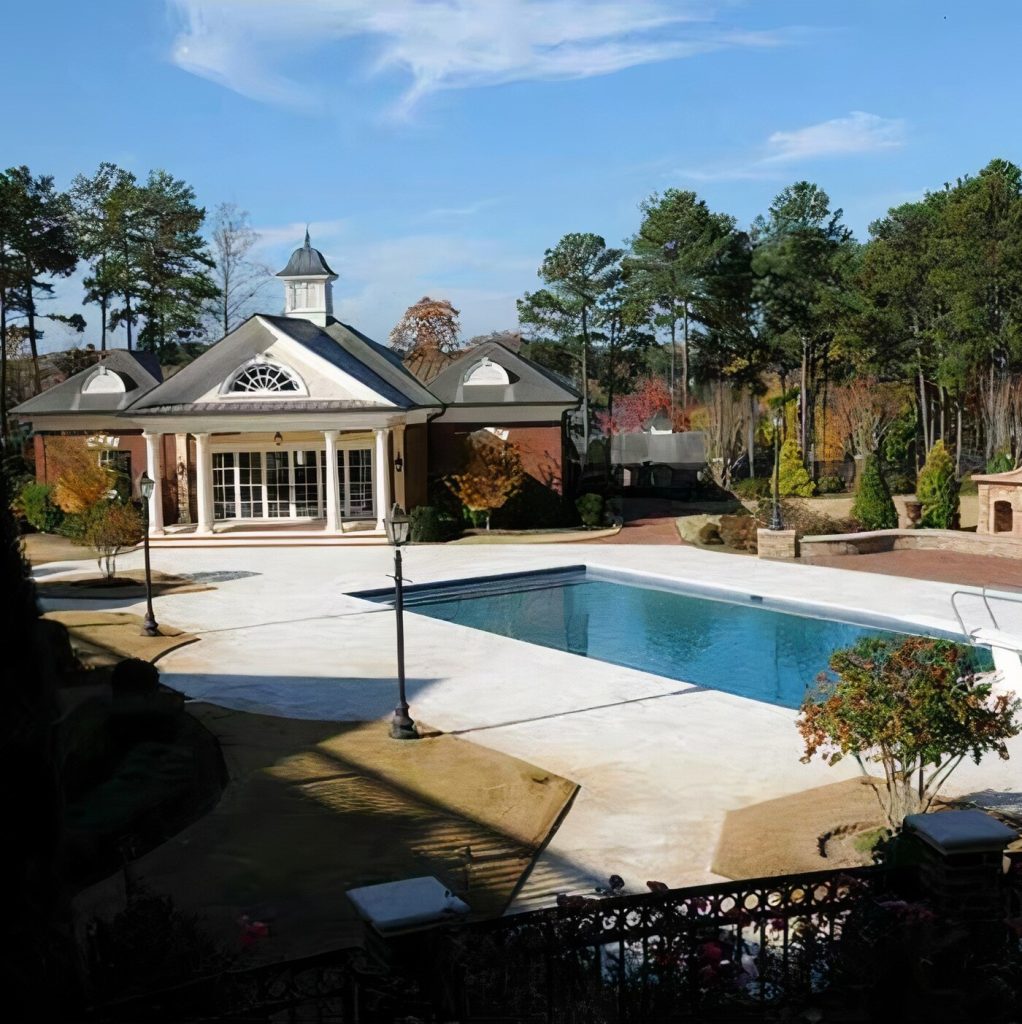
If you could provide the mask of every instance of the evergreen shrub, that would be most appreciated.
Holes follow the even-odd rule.
[[[583,495],[577,499],[575,504],[583,525],[590,527],[597,527],[604,524],[604,498],[598,494],[590,493]]]
[[[781,496],[810,497],[815,493],[815,487],[811,478],[804,465],[801,452],[797,443],[794,439],[788,439],[780,448],[779,491]]]
[[[917,481],[916,496],[923,507],[921,521],[923,527],[946,529],[956,528],[959,516],[959,486],[952,457],[940,439],[932,448]]]
[[[31,480],[24,484],[14,502],[15,511],[22,516],[37,531],[51,533],[58,530],[64,518],[63,511],[52,502],[52,486]]]
[[[852,516],[867,530],[895,529],[898,524],[898,515],[882,470],[879,459],[874,453],[866,457],[862,478],[852,508]]]

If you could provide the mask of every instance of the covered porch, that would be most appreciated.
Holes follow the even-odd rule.
[[[394,422],[381,425],[310,428],[304,423],[282,424],[280,431],[252,430],[196,429],[200,424],[186,424],[190,429],[148,429],[144,429],[147,474],[156,482],[149,504],[149,535],[178,543],[219,537],[238,540],[277,538],[292,543],[312,538],[357,539],[384,538],[384,518],[394,502],[406,504],[403,448],[405,423]],[[165,465],[170,451],[174,451],[173,465]],[[164,440],[172,432],[173,445]]]

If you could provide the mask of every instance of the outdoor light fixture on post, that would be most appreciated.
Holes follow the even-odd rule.
[[[149,539],[149,525],[150,515],[149,508],[150,500],[153,494],[155,481],[144,471],[139,482],[139,487],[143,502],[143,530],[144,564],[146,595],[146,612],[141,633],[143,635],[153,637],[160,635],[154,615],[152,601],[152,588]]]
[[[774,450],[775,459],[773,479],[773,493],[771,521],[769,527],[770,531],[780,531],[784,529],[779,500],[779,469],[780,435],[783,424],[783,414],[778,410],[773,416]]]
[[[395,739],[413,739],[420,738],[410,714],[406,697],[405,676],[403,618],[403,584],[401,546],[408,542],[410,535],[411,519],[396,502],[384,522],[388,540],[395,550],[395,570],[394,574],[399,702],[395,709],[390,728],[390,736]]]

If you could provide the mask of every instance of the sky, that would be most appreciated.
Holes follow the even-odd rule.
[[[337,316],[382,341],[406,307],[426,294],[450,299],[460,311],[465,337],[516,326],[515,298],[540,286],[536,273],[544,252],[568,231],[593,231],[618,246],[637,230],[642,199],[671,187],[690,189],[746,226],[785,185],[804,178],[821,184],[860,239],[886,210],[1002,157],[1022,164],[1021,2],[1014,0],[375,0],[52,0],[3,8],[6,115],[0,162],[54,175],[60,187],[107,159],[143,176],[162,167],[190,183],[207,210],[226,200],[247,210],[260,237],[258,257],[277,271],[306,229],[337,273],[335,309]],[[98,339],[98,311],[83,308],[78,276],[60,285],[56,305],[87,317],[86,342]],[[261,307],[279,313],[283,294],[271,280]],[[53,328],[42,348],[66,348],[67,336]]]

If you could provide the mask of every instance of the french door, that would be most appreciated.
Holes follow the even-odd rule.
[[[312,519],[325,517],[326,503],[326,458],[324,450],[288,449],[275,448],[263,451],[215,451],[212,456],[214,519]],[[339,448],[337,452],[338,466],[339,512],[343,518],[370,518],[374,516],[372,448]]]

